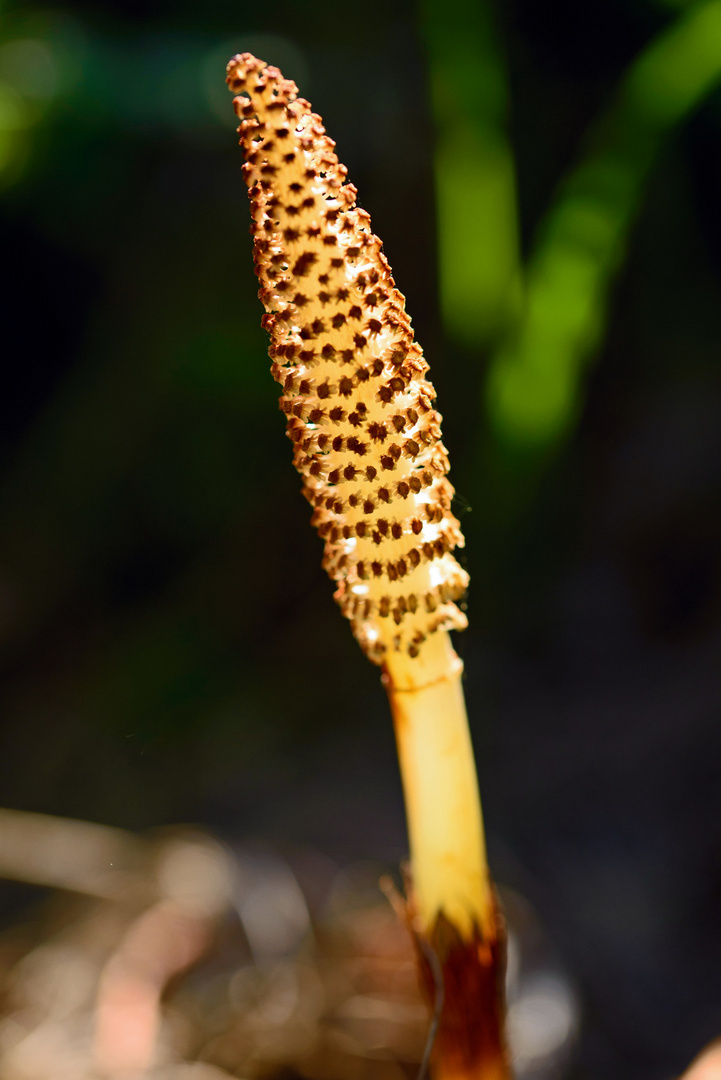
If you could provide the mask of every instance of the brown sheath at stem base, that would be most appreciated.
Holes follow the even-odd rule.
[[[428,936],[423,932],[415,916],[412,899],[402,903],[401,913],[411,933],[416,953],[422,990],[431,1010],[435,1012],[442,1001],[430,1063],[433,1080],[512,1080],[504,1036],[506,936],[503,914],[495,901],[495,936],[488,942],[477,929],[470,941],[466,940],[441,912]],[[406,887],[412,898],[412,888],[409,881]]]

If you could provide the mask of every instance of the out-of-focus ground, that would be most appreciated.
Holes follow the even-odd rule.
[[[306,850],[286,859],[258,847],[237,853],[196,832],[173,830],[146,840],[118,830],[39,815],[0,810],[0,872],[54,890],[0,937],[0,1074],[4,1080],[182,1080],[212,1080],[219,1077],[401,1080],[418,1074],[428,1036],[430,1012],[421,999],[410,934],[387,900],[379,901],[378,867],[368,863],[341,870],[326,858]],[[505,898],[511,926],[508,959],[509,1039],[517,1080],[556,1080],[567,1065],[579,1030],[576,996],[526,902],[510,894]]]

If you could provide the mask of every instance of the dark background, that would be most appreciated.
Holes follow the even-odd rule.
[[[463,657],[494,872],[532,899],[579,988],[585,1013],[578,1076],[664,1080],[721,1030],[721,210],[721,95],[712,89],[661,141],[639,189],[597,335],[578,368],[576,411],[539,445],[515,444],[496,427],[483,384],[503,333],[491,326],[470,343],[440,317],[433,147],[453,118],[432,105],[429,79],[447,60],[433,25],[491,50],[507,94],[493,117],[515,156],[519,249],[525,259],[543,242],[542,221],[629,64],[686,9],[656,0],[511,0],[497,7],[490,39],[481,4],[368,3],[352,9],[318,3],[89,2],[6,4],[0,27],[0,243],[5,274],[2,323],[0,606],[1,661],[0,800],[8,806],[146,830],[168,823],[196,822],[230,841],[255,837],[277,846],[311,845],[341,862],[368,857],[394,864],[405,852],[403,812],[388,710],[377,676],[338,617],[294,473],[266,357],[232,109],[222,78],[228,56],[245,48],[282,67],[321,113],[379,234],[432,367],[466,540],[471,628],[457,643]],[[7,922],[28,897],[17,885],[0,883],[0,908]]]

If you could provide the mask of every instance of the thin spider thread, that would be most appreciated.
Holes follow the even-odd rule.
[[[435,989],[435,998],[433,1014],[427,1037],[423,1057],[415,1080],[426,1080],[431,1057],[439,1029],[441,1016],[445,999],[445,988],[442,967],[437,954],[430,944],[419,937],[417,941],[428,964],[432,975]]]

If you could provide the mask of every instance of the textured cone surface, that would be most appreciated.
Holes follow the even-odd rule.
[[[230,60],[227,79],[241,123],[238,129],[246,160],[243,170],[251,202],[255,262],[271,345],[272,373],[284,390],[280,404],[287,417],[295,464],[303,478],[305,496],[314,508],[312,520],[325,543],[324,566],[337,584],[335,597],[368,656],[381,663],[387,650],[416,654],[425,637],[438,629],[463,628],[467,621],[454,602],[467,588],[467,575],[450,552],[464,540],[450,506],[454,491],[446,477],[449,459],[440,438],[440,417],[433,407],[435,392],[425,376],[428,367],[414,338],[401,294],[396,288],[378,238],[371,232],[369,215],[355,205],[355,193],[318,116],[279,71],[246,53]]]

